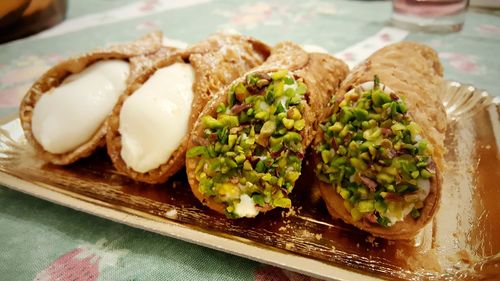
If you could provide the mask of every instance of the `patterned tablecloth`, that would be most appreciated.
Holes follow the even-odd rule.
[[[245,34],[255,36],[271,44],[288,39],[304,44],[318,45],[352,63],[361,59],[379,45],[404,38],[428,44],[436,49],[445,67],[446,78],[471,84],[487,90],[493,95],[500,95],[500,17],[490,13],[468,12],[464,31],[444,35],[413,33],[384,28],[390,19],[391,7],[390,2],[330,1],[276,1],[144,0],[90,0],[86,1],[70,1],[67,20],[59,26],[32,37],[0,45],[0,118],[14,114],[21,98],[33,81],[49,67],[65,57],[100,46],[131,40],[153,30],[161,29],[168,37],[191,43],[202,39],[217,30],[234,29]],[[0,186],[0,280],[68,280],[63,277],[73,276],[72,280],[307,280],[307,277],[209,249],[108,221],[31,197]]]

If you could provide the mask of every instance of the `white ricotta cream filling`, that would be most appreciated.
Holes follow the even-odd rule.
[[[242,194],[240,197],[240,202],[235,205],[235,208],[234,213],[238,215],[240,217],[245,217],[252,218],[257,216],[259,212],[258,211],[255,206],[255,202],[254,201],[250,196],[246,194]]]
[[[182,63],[175,64],[159,69],[135,92],[125,101],[120,113],[120,123],[119,130],[122,142],[121,156],[128,167],[138,172],[143,173],[157,168],[168,160],[172,154],[178,147],[188,132],[188,124],[193,98],[193,92],[192,87],[195,76],[194,70],[190,64]]]
[[[126,81],[130,73],[129,65],[126,61],[118,60],[102,60],[91,65],[79,73],[68,76],[60,86],[53,88],[42,95],[34,107],[32,119],[32,131],[35,138],[46,151],[56,154],[69,152],[88,141],[106,119],[119,97],[126,87]]]
[[[414,203],[406,203],[400,214],[397,214],[392,212],[388,209],[385,215],[390,221],[391,222],[387,225],[390,226],[394,224],[399,221],[403,221],[407,215],[411,212],[415,205]],[[417,182],[418,189],[416,193],[416,198],[417,196],[418,200],[423,202],[427,197],[430,191],[430,180],[419,179]]]
[[[366,91],[371,90],[374,88],[374,81],[367,81],[355,87],[348,92],[349,93],[356,91],[357,91],[360,93],[362,93]],[[379,88],[383,91],[390,94],[395,92],[390,88],[382,83],[379,83]]]

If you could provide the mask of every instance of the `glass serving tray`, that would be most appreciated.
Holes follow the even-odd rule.
[[[202,206],[191,193],[183,170],[167,183],[160,185],[138,184],[115,171],[104,150],[73,165],[61,167],[45,163],[37,157],[24,138],[18,119],[11,120],[0,127],[0,183],[14,189],[72,208],[122,223],[248,258],[324,279],[345,280],[369,280],[382,278],[402,280],[465,279],[500,279],[500,99],[490,97],[486,92],[467,85],[447,81],[442,97],[449,119],[446,140],[447,149],[441,206],[434,220],[412,241],[389,241],[371,236],[339,221],[331,219],[318,195],[308,193],[308,179],[311,175],[304,174],[293,193],[294,209],[290,211],[276,210],[252,219],[230,220]]]

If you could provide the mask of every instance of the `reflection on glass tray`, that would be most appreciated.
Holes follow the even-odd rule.
[[[499,100],[491,98],[483,91],[454,82],[446,82],[443,101],[450,119],[446,139],[447,153],[441,207],[435,219],[412,241],[389,241],[371,236],[339,221],[330,218],[318,195],[310,194],[306,179],[312,175],[305,173],[293,193],[294,210],[289,211],[275,210],[255,219],[230,220],[202,206],[191,193],[183,170],[167,183],[160,185],[149,185],[136,183],[115,171],[104,150],[73,165],[61,167],[45,163],[38,159],[24,138],[17,119],[3,125],[0,129],[0,182],[13,188],[80,210],[128,224],[261,261],[324,278],[342,279],[346,277],[359,278],[359,273],[386,278],[406,280],[415,279],[496,278],[500,273],[500,187],[500,139]],[[142,218],[139,222],[130,223],[126,216],[115,216],[96,211],[98,206]],[[147,221],[159,221],[174,228],[168,231],[155,230]],[[207,238],[214,235],[239,242],[233,247]],[[317,264],[297,263],[297,255],[322,262],[319,268]],[[253,246],[254,252],[247,252],[238,243]],[[187,231],[201,234],[198,238],[187,237]],[[73,198],[70,202],[53,195],[59,194]],[[339,267],[357,272],[348,275]],[[280,260],[268,253],[281,254]]]

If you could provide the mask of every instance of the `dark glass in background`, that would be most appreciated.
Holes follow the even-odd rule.
[[[0,43],[6,42],[27,36],[36,33],[53,26],[65,19],[67,4],[67,0],[2,0],[0,3]]]

